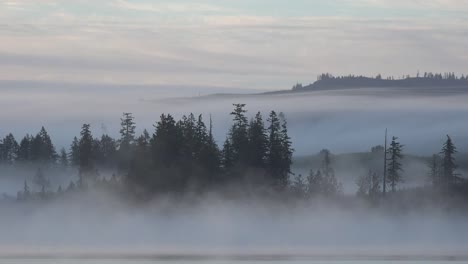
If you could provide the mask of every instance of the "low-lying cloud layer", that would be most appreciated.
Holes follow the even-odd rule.
[[[0,204],[3,216],[0,220],[0,254],[81,253],[108,253],[116,256],[128,254],[282,254],[329,255],[342,256],[351,255],[379,256],[420,255],[428,256],[451,255],[463,255],[468,245],[466,227],[466,216],[462,214],[448,214],[437,211],[417,211],[407,214],[394,214],[378,210],[370,210],[363,207],[344,208],[318,201],[305,204],[278,204],[256,201],[228,201],[214,197],[186,203],[173,203],[164,199],[140,206],[130,205],[116,197],[91,192],[83,196],[70,197],[47,203]]]

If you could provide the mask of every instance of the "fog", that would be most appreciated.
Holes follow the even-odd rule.
[[[121,112],[133,112],[136,119],[138,133],[145,128],[152,131],[153,125],[162,113],[171,113],[178,117],[186,113],[204,114],[206,119],[211,113],[214,121],[214,131],[218,143],[223,142],[230,123],[229,113],[232,109],[232,103],[246,103],[250,116],[261,110],[265,115],[272,110],[285,112],[288,119],[289,129],[297,155],[310,155],[327,148],[336,153],[366,151],[372,146],[383,143],[383,131],[388,127],[390,136],[398,136],[404,145],[407,153],[426,155],[438,152],[446,134],[450,134],[460,149],[468,147],[468,135],[464,120],[468,110],[466,103],[468,95],[464,89],[450,88],[399,88],[351,89],[316,91],[307,93],[277,94],[252,96],[246,95],[228,95],[208,96],[215,93],[256,93],[251,89],[241,90],[223,87],[122,86],[106,85],[21,82],[0,82],[0,102],[5,109],[15,109],[0,113],[1,124],[0,134],[12,132],[18,137],[28,133],[35,134],[43,124],[50,133],[57,147],[68,147],[73,137],[77,135],[82,123],[91,123],[95,136],[104,133],[118,136]]]
[[[384,206],[375,208],[355,199],[348,203],[319,200],[305,202],[267,201],[259,198],[245,199],[228,199],[220,195],[188,196],[183,199],[163,197],[144,203],[136,203],[118,194],[94,190],[47,201],[15,202],[14,196],[22,187],[24,180],[31,181],[35,168],[2,168],[0,183],[0,191],[4,196],[0,203],[0,255],[55,254],[63,253],[82,254],[232,254],[364,255],[368,256],[429,255],[465,255],[468,248],[467,213],[427,207],[401,212]],[[150,129],[161,113],[172,113],[177,117],[190,112],[213,116],[215,134],[219,144],[223,141],[231,121],[229,115],[233,103],[246,103],[250,115],[260,110],[266,115],[271,110],[286,112],[296,158],[317,153],[325,147],[337,154],[344,153],[367,152],[373,146],[383,143],[383,133],[386,128],[405,145],[405,153],[426,156],[439,152],[446,134],[451,134],[461,153],[468,147],[465,120],[468,110],[468,93],[457,88],[431,89],[349,89],[280,94],[251,95],[257,91],[247,89],[236,95],[230,93],[238,90],[223,87],[195,88],[137,86],[132,88],[113,86],[95,86],[91,84],[64,84],[1,82],[0,102],[6,111],[0,113],[1,124],[0,134],[11,132],[19,136],[29,133],[36,133],[42,125],[48,129],[57,148],[66,147],[77,134],[82,123],[91,123],[95,137],[103,132],[117,137],[121,112],[133,112],[136,118],[137,130]],[[346,158],[336,165],[337,176],[343,185],[346,200],[356,192],[356,179],[369,169],[352,158]],[[426,185],[426,163],[413,159],[405,163],[405,187]],[[77,179],[77,170],[47,170],[52,182],[52,191]],[[294,172],[306,174],[315,165],[307,163],[293,165]],[[110,178],[111,172],[103,171],[100,176]]]
[[[12,205],[4,202],[0,206],[2,213],[0,221],[0,253],[4,255],[53,254],[111,254],[118,256],[137,254],[212,254],[260,254],[338,255],[395,256],[401,255],[416,256],[465,255],[468,247],[468,231],[465,226],[467,218],[465,213],[422,209],[400,214],[382,209],[370,209],[363,205],[355,204],[351,207],[320,201],[305,203],[266,202],[261,200],[243,200],[231,201],[212,195],[180,201],[161,198],[149,203],[136,205],[112,195],[99,192],[89,192],[84,195],[43,203],[38,201],[30,203]]]

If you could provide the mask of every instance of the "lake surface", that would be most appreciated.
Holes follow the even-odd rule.
[[[0,264],[112,264],[148,264],[152,263],[165,264],[201,264],[205,263],[222,264],[266,264],[270,263],[281,264],[362,264],[421,264],[425,263],[432,264],[468,263],[468,260],[279,260],[213,260],[164,260],[146,260],[138,259],[134,260],[124,259],[126,260],[118,259],[85,259],[87,260],[79,259],[0,259]]]

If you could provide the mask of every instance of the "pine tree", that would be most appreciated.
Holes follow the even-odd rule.
[[[134,120],[132,113],[123,113],[123,117],[121,119],[121,127],[120,132],[121,136],[120,143],[120,148],[123,148],[123,150],[127,150],[132,143],[133,145],[135,138],[135,130],[136,128]]]
[[[153,136],[151,141],[153,158],[154,158],[154,163],[156,166],[160,166],[168,168],[176,164],[179,160],[181,156],[182,148],[182,131],[176,125],[174,118],[169,113],[168,115],[162,114],[159,122],[155,126],[156,130]]]
[[[60,164],[63,168],[67,168],[68,166],[68,154],[66,152],[65,148],[62,148],[60,152]]]
[[[53,163],[56,161],[57,155],[54,145],[53,145],[50,137],[44,127],[42,127],[39,133],[33,138],[31,146],[31,156],[32,160],[38,162],[46,164],[49,163]]]
[[[12,164],[16,161],[19,149],[19,146],[13,135],[13,134],[10,133],[2,140],[0,156],[0,160],[8,164]]]
[[[197,162],[201,168],[201,174],[202,180],[207,187],[211,186],[219,180],[217,176],[220,172],[221,162],[220,151],[217,145],[213,135],[212,128],[212,121],[210,116],[209,132],[202,120],[202,116],[200,115],[197,122],[196,137],[199,145],[197,153]]]
[[[234,123],[230,130],[230,141],[232,149],[233,154],[234,164],[238,164],[244,166],[248,164],[248,129],[248,121],[246,115],[245,104],[234,104],[234,109],[232,113]]]
[[[115,140],[111,137],[109,135],[103,134],[105,135],[102,135],[100,140],[101,156],[100,165],[109,168],[115,167],[113,166],[116,165],[117,151],[117,145],[116,140]],[[146,130],[145,130],[147,135],[148,134]]]
[[[258,112],[255,117],[255,118],[251,120],[248,131],[249,137],[249,166],[257,168],[266,168],[266,163],[268,148],[268,138],[266,132],[265,126],[260,112]]]
[[[393,137],[389,148],[388,151],[389,156],[388,161],[387,174],[388,172],[387,181],[389,182],[392,189],[392,193],[396,191],[396,187],[399,183],[403,181],[403,179],[401,173],[403,170],[401,162],[402,157],[403,159],[402,151],[404,146],[400,144],[397,140],[398,138],[397,137]]]
[[[283,144],[281,134],[281,125],[280,120],[278,116],[275,111],[272,111],[269,116],[268,120],[269,124],[268,130],[269,134],[269,140],[267,161],[268,175],[270,181],[273,187],[281,189],[284,185],[284,176],[282,171],[283,165]]]
[[[287,121],[285,116],[282,112],[278,115],[281,123],[280,139],[281,145],[281,171],[282,179],[281,179],[284,189],[288,185],[289,177],[291,173],[292,158],[294,150],[292,147],[292,143],[288,133],[287,125]]]
[[[121,119],[121,127],[120,131],[121,137],[119,141],[119,149],[118,153],[119,157],[119,162],[118,166],[120,171],[124,174],[128,172],[133,149],[134,145],[135,137],[135,131],[136,127],[132,113],[123,113],[123,117]]]
[[[83,124],[82,129],[80,133],[79,148],[79,188],[86,188],[90,181],[95,181],[97,177],[97,172],[93,163],[93,138],[90,129],[90,124]]]
[[[234,154],[232,148],[231,143],[229,139],[226,139],[223,145],[222,156],[222,165],[225,172],[229,172],[232,168],[234,165]]]
[[[320,152],[320,156],[322,156],[322,168],[321,170],[323,175],[322,184],[320,187],[320,192],[325,196],[329,197],[337,195],[341,190],[341,186],[336,177],[335,174],[334,170],[331,165],[332,163],[331,153],[329,150],[325,149]]]
[[[443,155],[442,166],[443,177],[442,181],[446,187],[452,187],[455,182],[456,174],[455,176],[455,171],[457,168],[457,166],[455,162],[455,155],[457,152],[457,150],[450,136],[448,135],[447,134],[447,139],[443,146],[441,153]]]
[[[18,151],[17,160],[24,163],[25,162],[27,162],[31,160],[31,151],[32,141],[33,139],[28,133],[20,142]]]
[[[70,147],[69,158],[71,165],[78,167],[80,166],[80,145],[79,141],[77,137],[74,137],[74,138]]]

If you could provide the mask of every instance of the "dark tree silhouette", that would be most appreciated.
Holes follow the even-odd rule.
[[[31,157],[32,161],[39,162],[45,164],[49,164],[55,162],[57,158],[57,154],[54,145],[53,146],[50,136],[43,126],[40,131],[33,139],[31,143]]]
[[[447,187],[451,187],[454,185],[456,177],[455,172],[457,168],[457,166],[455,162],[455,155],[457,152],[457,150],[450,136],[448,135],[447,134],[447,139],[443,146],[441,153],[441,155],[443,155],[442,165],[443,175],[443,180],[442,178],[443,184]]]
[[[119,141],[119,145],[118,154],[119,160],[118,164],[119,166],[119,170],[122,174],[126,174],[128,171],[134,145],[135,137],[135,128],[136,128],[134,120],[132,113],[123,113],[123,117],[121,119],[121,124],[120,133],[121,137]]]
[[[69,158],[71,165],[78,167],[80,166],[80,145],[79,141],[77,137],[74,137],[74,138],[70,147]]]
[[[68,155],[65,149],[66,148],[62,148],[60,151],[60,155],[59,160],[60,165],[64,168],[68,167],[69,163],[68,159]]]
[[[399,183],[403,181],[401,173],[403,170],[401,160],[403,157],[402,151],[404,146],[400,144],[397,137],[393,137],[390,145],[388,150],[388,156],[387,177],[387,181],[390,185],[392,189],[392,193],[396,191],[396,187]]]
[[[262,116],[260,112],[258,112],[255,117],[255,118],[250,121],[249,130],[248,128],[249,144],[248,150],[249,156],[249,166],[257,168],[266,168],[266,163],[268,148],[268,139],[265,127]]]
[[[83,124],[82,129],[80,133],[79,148],[79,188],[87,188],[88,184],[94,182],[98,176],[93,159],[93,138],[90,129],[90,124]]]
[[[14,134],[9,133],[4,139],[0,141],[0,161],[1,161],[8,164],[12,164],[16,161],[19,149],[19,146],[13,135]]]

